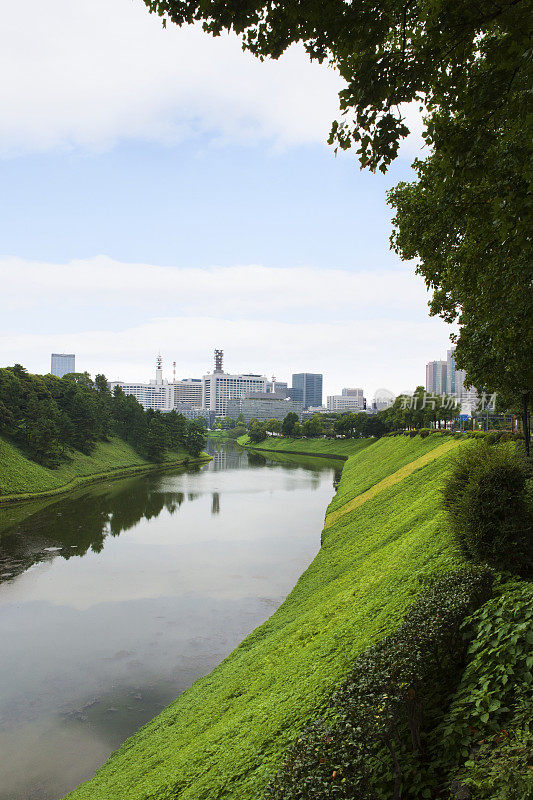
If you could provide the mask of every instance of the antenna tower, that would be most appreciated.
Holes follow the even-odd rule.
[[[215,372],[219,373],[223,372],[223,350],[215,349],[214,353],[215,361]]]

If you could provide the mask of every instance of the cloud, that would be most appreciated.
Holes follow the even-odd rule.
[[[246,318],[252,314],[271,319],[283,319],[289,312],[293,320],[320,319],[366,318],[377,309],[411,317],[415,308],[425,313],[426,292],[422,281],[413,277],[412,267],[351,271],[340,269],[321,269],[306,267],[274,268],[257,265],[241,265],[226,267],[184,268],[120,262],[103,256],[60,264],[52,264],[7,257],[0,260],[0,272],[5,275],[4,298],[21,325],[20,311],[38,313],[45,299],[56,305],[55,321],[59,322],[63,314],[73,312],[91,319],[96,308],[112,322],[125,314],[160,315],[178,312],[185,316],[202,315],[207,307],[214,316]]]
[[[206,133],[222,142],[269,140],[281,146],[311,143],[325,143],[331,122],[338,114],[338,91],[343,84],[333,69],[309,61],[302,48],[293,47],[277,61],[261,62],[242,50],[239,39],[234,34],[211,38],[197,26],[180,29],[170,23],[165,31],[159,18],[150,14],[141,0],[47,0],[26,0],[23,14],[15,3],[4,9],[0,39],[0,70],[10,78],[0,84],[2,119],[0,130],[0,153],[10,155],[61,148],[106,149],[123,140],[139,140],[169,144]]]
[[[293,372],[312,371],[324,372],[326,394],[338,393],[345,386],[363,386],[369,397],[380,385],[396,392],[423,382],[426,361],[444,356],[450,330],[441,320],[427,317],[427,296],[421,279],[409,268],[356,272],[302,268],[275,269],[258,266],[215,267],[195,270],[116,262],[104,256],[62,265],[27,262],[20,259],[4,259],[0,264],[6,303],[14,309],[3,317],[0,339],[0,364],[21,362],[34,372],[48,371],[50,352],[76,352],[78,369],[104,373],[110,378],[147,380],[152,377],[155,354],[161,349],[168,378],[175,359],[179,377],[198,377],[212,368],[212,351],[216,346],[225,349],[227,370],[267,373],[289,381]]]
[[[223,138],[240,139],[272,138],[282,144],[324,141],[338,107],[337,92],[341,82],[331,69],[310,63],[302,50],[294,48],[278,61],[262,63],[242,51],[238,37],[226,35],[213,39],[197,27],[163,29],[159,18],[149,14],[141,0],[48,0],[27,0],[23,15],[15,5],[5,10],[0,38],[0,68],[11,80],[1,82],[0,101],[3,110],[0,134],[0,147],[4,154],[61,147],[106,148],[123,138],[173,143],[187,136],[208,132]]]

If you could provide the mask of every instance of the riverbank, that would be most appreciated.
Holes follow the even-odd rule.
[[[98,442],[89,457],[77,451],[70,451],[69,458],[56,469],[49,469],[29,459],[16,447],[0,437],[0,504],[54,495],[64,493],[88,483],[133,475],[155,470],[202,462],[210,458],[206,453],[197,458],[192,458],[184,449],[168,451],[163,462],[156,464],[145,460],[130,446],[121,439],[114,438],[107,442]]]
[[[375,442],[375,439],[308,439],[271,436],[259,443],[252,443],[248,435],[237,438],[237,443],[242,447],[259,451],[276,452],[295,455],[308,455],[346,460]]]
[[[72,800],[145,800],[149,797],[186,800],[257,800],[300,730],[326,707],[332,690],[340,683],[356,657],[397,628],[420,591],[423,580],[463,564],[463,560],[441,510],[440,489],[452,448],[463,445],[432,435],[426,438],[388,437],[366,444],[346,460],[338,489],[327,512],[339,512],[324,531],[321,550],[279,609],[209,675],[198,681],[165,710],[128,740],[89,781],[67,796]],[[373,487],[377,487],[355,509],[350,503]],[[398,479],[398,471],[410,464],[416,466]],[[419,461],[432,451],[433,459]]]

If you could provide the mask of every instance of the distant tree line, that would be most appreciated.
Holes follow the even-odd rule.
[[[378,437],[392,431],[409,429],[416,430],[432,426],[439,427],[444,426],[457,418],[459,411],[456,397],[428,396],[424,387],[418,387],[413,395],[402,395],[397,398],[392,406],[374,414],[355,412],[314,414],[311,418],[301,423],[296,413],[290,411],[282,421],[274,419],[263,422],[251,420],[248,426],[249,439],[256,444],[270,434],[280,434],[286,437],[299,438],[335,437],[340,436],[347,438]]]
[[[118,436],[129,444],[143,457],[155,462],[163,461],[167,449],[185,448],[191,456],[197,456],[206,445],[205,424],[203,420],[190,421],[174,411],[165,414],[150,409],[145,410],[133,396],[125,394],[119,386],[111,393],[106,377],[100,373],[93,381],[88,373],[73,373],[60,378],[53,375],[31,375],[19,363],[14,366],[0,369],[0,434],[14,442],[32,459],[48,467],[55,467],[68,458],[68,450],[76,450],[90,456],[98,440],[107,441],[113,436]]]

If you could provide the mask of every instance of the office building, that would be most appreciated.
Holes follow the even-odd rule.
[[[279,396],[288,397],[289,395],[289,388],[287,382],[277,381],[273,376],[271,381],[267,381],[267,389],[266,389],[268,393],[273,393]]]
[[[336,412],[351,411],[356,412],[365,410],[366,404],[366,400],[363,395],[363,389],[358,389],[359,394],[350,396],[342,394],[342,395],[327,396],[327,407],[328,411]]]
[[[194,407],[202,408],[202,380],[199,378],[193,378],[174,381],[172,385],[174,393],[174,405],[176,406],[180,403],[186,403]]]
[[[227,402],[227,414],[230,418],[237,419],[241,413],[246,424],[253,419],[264,421],[275,419],[282,421],[288,413],[292,412],[297,414],[300,420],[303,410],[303,403],[299,401],[287,400],[282,396],[267,392],[255,392],[243,397],[239,399],[232,399]]]
[[[224,372],[222,368],[223,358],[223,351],[215,349],[215,371],[202,377],[202,406],[220,416],[226,416],[228,403],[231,400],[240,399],[251,393],[258,392],[267,393],[267,379],[265,375],[251,374],[229,374]]]
[[[65,354],[51,353],[51,374],[61,378],[66,374],[75,373],[75,354]]]
[[[162,359],[160,354],[157,358],[155,379],[147,383],[114,381],[108,383],[112,392],[116,386],[120,386],[125,394],[134,396],[144,408],[167,412],[174,409],[181,413],[187,410],[186,416],[191,419],[197,416],[196,410],[201,409],[202,403],[202,379],[186,379],[170,382],[163,378]],[[200,415],[205,417],[205,412]]]
[[[115,381],[109,382],[110,388],[112,392],[118,385],[125,394],[134,396],[139,403],[146,409],[150,409],[164,411],[171,411],[174,405],[174,391],[171,384],[167,381],[163,379],[162,370],[162,359],[160,355],[157,357],[156,370],[156,378],[148,383]]]
[[[426,392],[436,395],[442,395],[447,393],[447,361],[431,361],[426,366],[426,382],[425,386]]]
[[[304,410],[311,406],[317,407],[322,405],[322,391],[323,375],[312,373],[298,373],[292,375],[292,387],[290,391],[291,400],[299,401],[303,403]]]

